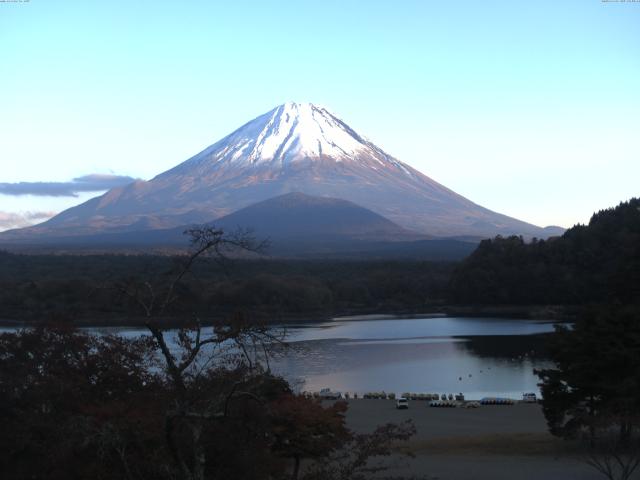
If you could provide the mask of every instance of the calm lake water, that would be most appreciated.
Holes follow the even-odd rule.
[[[316,391],[327,387],[334,390],[363,393],[369,391],[439,393],[464,393],[467,398],[478,399],[484,396],[507,396],[520,399],[523,392],[538,391],[537,379],[532,370],[553,365],[543,357],[544,334],[553,331],[553,323],[527,320],[484,318],[441,317],[437,318],[400,318],[386,319],[361,317],[357,319],[344,318],[325,323],[288,328],[291,347],[271,362],[272,369],[282,374],[291,381],[305,382],[299,387],[303,390]]]
[[[519,399],[523,392],[538,391],[538,379],[533,372],[534,368],[544,368],[552,365],[544,356],[544,334],[553,331],[553,322],[512,319],[451,317],[390,318],[377,316],[345,317],[322,323],[287,326],[289,347],[278,350],[270,361],[271,369],[288,379],[299,390],[317,391],[323,388],[361,394],[371,391],[431,393],[464,393],[468,399],[477,399],[486,396],[505,396]],[[143,329],[92,329],[97,332],[116,333],[130,337],[148,333]]]

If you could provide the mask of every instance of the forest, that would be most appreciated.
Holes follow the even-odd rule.
[[[180,300],[173,305],[170,313],[176,317],[195,311],[204,318],[219,318],[234,312],[243,311],[272,321],[316,319],[338,314],[390,312],[420,312],[445,302],[447,284],[455,264],[446,262],[382,261],[336,261],[230,260],[203,258],[181,285]],[[153,281],[163,276],[180,261],[180,257],[131,255],[21,255],[3,252],[0,256],[0,318],[31,322],[55,318],[65,318],[80,324],[124,322],[135,322],[138,312],[132,303],[121,296],[120,286],[142,279]]]
[[[406,260],[310,260],[202,258],[180,285],[180,297],[167,313],[168,322],[192,311],[207,319],[220,318],[240,310],[272,323],[321,319],[338,315],[374,313],[423,313],[459,307],[552,305],[570,307],[612,303],[637,304],[640,300],[640,199],[632,199],[616,207],[594,213],[588,225],[576,225],[560,237],[526,241],[521,237],[499,237],[482,241],[474,252],[460,263]],[[30,322],[64,318],[78,324],[127,324],[139,322],[137,307],[121,295],[123,286],[144,280],[152,282],[162,278],[181,261],[181,256],[137,255],[32,255],[0,252],[0,319]],[[499,314],[499,307],[488,311]]]
[[[600,211],[593,215],[588,225],[578,225],[568,230],[560,237],[526,242],[520,237],[497,238],[482,241],[476,250],[455,268],[449,285],[448,296],[451,302],[463,304],[548,304],[562,305],[619,304],[638,304],[640,300],[640,199],[635,198],[616,207]]]

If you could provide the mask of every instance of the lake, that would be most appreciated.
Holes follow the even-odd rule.
[[[323,388],[361,394],[369,391],[432,393],[464,393],[467,399],[477,399],[487,396],[506,396],[520,399],[523,392],[538,392],[538,379],[532,370],[553,366],[544,353],[544,334],[553,331],[553,322],[516,319],[421,316],[406,318],[384,316],[339,317],[327,322],[286,326],[289,347],[277,349],[269,364],[273,371],[282,375],[292,383],[297,390],[318,391]],[[116,333],[130,337],[148,333],[140,328],[89,329],[95,332]]]
[[[467,398],[476,399],[486,396],[507,396],[520,399],[523,392],[538,391],[538,380],[532,369],[553,366],[543,355],[544,334],[553,331],[553,322],[510,319],[445,317],[390,318],[368,317],[335,319],[321,324],[303,325],[288,328],[290,347],[271,362],[271,368],[293,382],[298,382],[301,390],[316,391],[325,388],[342,391],[363,393],[370,391],[433,393],[464,393]]]

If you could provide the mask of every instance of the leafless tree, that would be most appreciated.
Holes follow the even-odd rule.
[[[640,465],[640,439],[633,435],[629,438],[621,439],[617,432],[606,431],[599,437],[594,440],[590,438],[588,450],[584,457],[584,462],[600,473],[604,477],[609,480],[630,480]]]
[[[219,367],[233,351],[233,365],[246,367],[249,371],[260,370],[259,359],[268,357],[268,348],[270,344],[283,342],[284,332],[275,332],[267,326],[248,321],[245,316],[237,315],[227,321],[214,323],[210,333],[206,334],[200,319],[195,315],[176,331],[177,348],[172,350],[167,331],[162,320],[170,305],[176,301],[178,285],[191,273],[196,260],[206,255],[212,255],[216,262],[224,262],[230,254],[241,252],[259,252],[265,247],[265,243],[257,243],[248,231],[239,231],[232,234],[210,227],[198,227],[184,232],[191,237],[191,250],[180,258],[176,268],[161,278],[132,281],[119,285],[118,289],[138,305],[145,316],[145,325],[154,339],[168,379],[174,392],[172,405],[166,413],[164,430],[167,445],[177,467],[176,475],[185,480],[201,480],[205,478],[206,454],[202,439],[205,426],[225,417],[231,400],[238,397],[247,397],[259,402],[260,398],[250,391],[243,389],[244,382],[238,380],[223,391],[208,392],[205,399],[194,387],[200,377],[210,369]],[[179,448],[178,431],[189,436],[190,449]]]

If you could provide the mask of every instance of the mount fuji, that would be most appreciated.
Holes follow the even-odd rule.
[[[347,200],[383,216],[406,230],[433,236],[465,236],[484,237],[513,234],[545,238],[563,231],[555,227],[543,228],[491,211],[461,196],[385,152],[326,109],[315,104],[290,102],[279,106],[249,122],[186,161],[148,181],[138,181],[111,190],[82,204],[67,210],[39,225],[0,234],[0,239],[8,240],[74,236],[101,233],[164,229],[188,224],[209,222],[261,201],[292,192]]]

